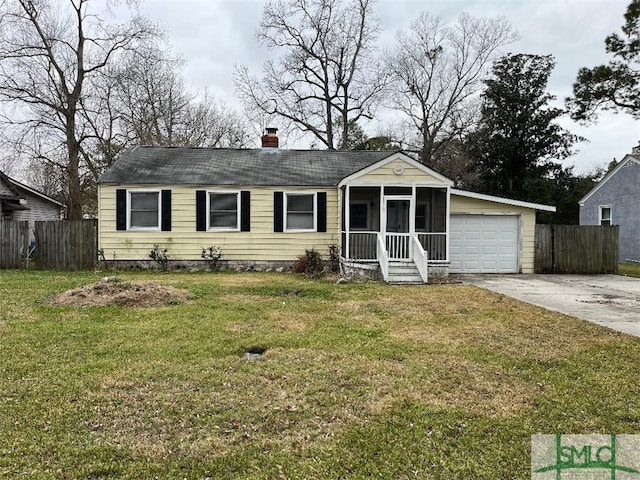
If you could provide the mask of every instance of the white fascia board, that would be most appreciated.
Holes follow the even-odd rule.
[[[548,205],[534,203],[500,197],[462,190],[456,189],[451,189],[451,194],[471,198],[498,203],[515,206],[550,212],[556,212],[556,207]]]

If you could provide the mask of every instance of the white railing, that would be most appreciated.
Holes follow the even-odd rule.
[[[386,233],[386,247],[390,260],[410,260],[410,234],[406,233]]]
[[[412,259],[416,266],[424,283],[427,283],[428,279],[428,254],[422,247],[420,242],[416,236],[411,236],[412,248]]]
[[[380,266],[383,279],[386,282],[388,282],[389,276],[389,260],[385,246],[384,238],[382,233],[378,233],[377,238],[377,256]]]
[[[447,233],[429,233],[421,232],[417,234],[419,242],[428,254],[430,260],[435,261],[443,261],[448,259],[446,248],[446,243]]]

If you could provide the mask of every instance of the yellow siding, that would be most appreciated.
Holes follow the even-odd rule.
[[[364,183],[380,185],[383,184],[408,184],[419,183],[440,184],[445,185],[438,179],[424,172],[413,165],[403,160],[398,159],[376,169],[356,179],[358,183]],[[397,174],[393,171],[397,167],[402,167],[403,173]]]
[[[534,273],[534,253],[535,231],[535,210],[528,208],[497,203],[488,201],[453,195],[451,195],[451,205],[450,210],[451,214],[515,214],[520,215],[521,221],[521,259],[522,273]]]
[[[230,188],[183,186],[103,186],[99,187],[99,248],[103,249],[106,260],[146,260],[155,243],[167,249],[171,260],[199,260],[203,247],[214,245],[222,247],[223,260],[269,261],[282,260],[293,261],[307,249],[313,248],[326,255],[329,245],[339,243],[338,206],[338,190],[301,187],[275,188],[243,187]],[[116,231],[115,197],[117,188],[172,189],[172,231]],[[199,189],[221,191],[251,190],[251,232],[196,232],[195,212],[196,208],[195,191]],[[274,232],[273,209],[274,191],[297,192],[314,192],[323,191],[327,193],[327,232]]]

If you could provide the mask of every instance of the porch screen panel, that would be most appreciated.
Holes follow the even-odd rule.
[[[352,203],[350,206],[350,229],[355,230],[366,230],[369,228],[368,215],[369,208],[367,203]]]

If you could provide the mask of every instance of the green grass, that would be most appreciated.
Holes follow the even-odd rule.
[[[619,275],[634,277],[640,278],[640,265],[636,264],[619,264]]]
[[[640,428],[639,340],[470,286],[456,285],[401,287],[370,283],[337,285],[288,274],[250,274],[122,273],[123,280],[151,280],[191,291],[192,302],[152,308],[44,306],[53,294],[98,281],[100,274],[0,271],[0,478],[129,478],[304,479],[311,478],[458,479],[529,478],[530,436],[535,433],[636,433]],[[260,360],[246,360],[243,352],[258,345],[268,349]]]

